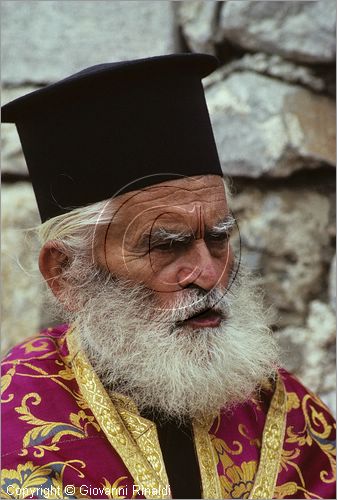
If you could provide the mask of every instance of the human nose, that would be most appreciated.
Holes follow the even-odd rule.
[[[189,252],[187,252],[178,264],[177,275],[177,283],[181,288],[185,288],[192,284],[200,287],[206,290],[210,290],[216,286],[221,279],[224,272],[224,266],[219,263],[218,259],[212,256],[203,238],[195,241]]]

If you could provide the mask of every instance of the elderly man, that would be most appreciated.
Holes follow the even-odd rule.
[[[12,349],[4,361],[3,394],[4,430],[2,486],[4,498],[328,498],[333,496],[334,472],[333,420],[320,400],[302,387],[298,381],[278,366],[277,350],[259,294],[254,289],[249,273],[239,268],[239,256],[230,241],[237,225],[228,205],[228,186],[224,183],[200,80],[216,68],[217,60],[209,55],[178,54],[141,60],[95,66],[3,106],[3,120],[17,125],[43,223],[39,229],[42,246],[39,260],[40,270],[54,297],[54,307],[63,314],[67,323],[47,330]]]

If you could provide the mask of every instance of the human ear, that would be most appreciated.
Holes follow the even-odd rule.
[[[56,241],[48,241],[42,248],[39,255],[39,267],[40,271],[51,290],[56,297],[60,296],[66,285],[66,283],[62,275],[64,269],[69,261],[69,257],[64,246]]]

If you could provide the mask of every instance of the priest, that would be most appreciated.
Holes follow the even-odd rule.
[[[37,230],[42,244],[38,264],[50,294],[50,307],[64,317],[64,324],[45,330],[13,348],[3,361],[3,425],[2,494],[4,498],[334,498],[334,421],[322,402],[279,366],[277,347],[268,326],[269,319],[249,272],[240,266],[240,241],[235,218],[230,209],[230,191],[222,175],[201,81],[218,66],[215,57],[201,54],[175,54],[160,57],[96,65],[3,106],[2,121],[16,124],[33,185],[42,222]]]

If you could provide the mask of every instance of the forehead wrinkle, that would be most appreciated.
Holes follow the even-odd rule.
[[[122,203],[126,208],[131,209],[139,207],[139,205],[145,205],[152,202],[159,203],[164,203],[169,201],[169,205],[173,206],[170,198],[177,196],[177,193],[181,194],[182,200],[174,199],[173,202],[178,205],[185,205],[193,202],[212,203],[225,200],[225,193],[223,185],[219,186],[214,186],[202,185],[197,187],[194,185],[190,187],[174,186],[167,185],[163,186],[155,186],[140,191],[128,200],[127,199]],[[206,199],[201,199],[204,197],[199,197],[199,192],[201,190],[206,192],[211,191],[212,195],[210,201],[209,196],[205,196]],[[186,200],[186,194],[194,195],[198,198],[194,200]],[[218,191],[218,188],[221,192],[220,196],[214,199],[214,191]],[[158,191],[162,190],[166,191],[158,196]],[[144,195],[151,193],[147,199],[144,199]],[[129,201],[132,201],[131,206],[129,205]],[[139,199],[140,196],[143,199]]]
[[[134,232],[140,231],[144,231],[144,227],[147,223],[159,221],[158,223],[168,225],[173,224],[178,225],[180,224],[185,227],[189,222],[195,224],[195,220],[202,218],[202,203],[196,201],[192,208],[184,207],[180,205],[169,205],[157,204],[152,207],[148,206],[134,216],[128,212],[128,214],[131,218],[130,222],[125,221],[126,225],[134,224]],[[187,201],[186,205],[191,205],[191,203]],[[163,218],[167,217],[167,219],[163,222]],[[185,223],[181,222],[185,220]]]
[[[173,207],[178,204],[180,204],[178,205],[190,203],[185,201],[183,203],[179,202],[181,201],[169,199],[173,196],[175,196],[176,192],[174,192],[169,193],[164,193],[160,196],[154,196],[144,200],[145,199],[137,199],[139,200],[133,202],[131,206],[132,207],[128,206],[125,208],[133,209],[137,208],[140,206],[145,206],[150,205],[152,204],[156,206],[159,205],[163,205],[163,209],[166,206]],[[151,205],[149,208],[151,209]]]
[[[187,189],[179,187],[179,191],[183,191],[185,195],[183,198],[172,191],[172,186],[166,186],[154,187],[152,191],[165,190],[159,198],[154,196],[149,199],[141,199],[137,196],[133,196],[132,199],[124,201],[123,207],[128,209],[123,212],[123,208],[119,211],[121,226],[128,226],[131,222],[136,223],[133,227],[130,235],[134,241],[139,241],[139,232],[143,233],[147,224],[151,222],[155,217],[156,211],[159,216],[167,214],[170,220],[166,221],[166,225],[174,223],[175,225],[180,223],[184,226],[189,225],[193,225],[192,231],[200,229],[200,222],[196,221],[195,215],[199,212],[199,217],[203,214],[203,227],[207,219],[214,217],[214,212],[227,212],[227,207],[226,198],[223,184],[220,186],[199,186],[198,189]],[[202,196],[198,196],[200,190],[203,190]],[[145,193],[145,191],[136,193],[140,195]],[[185,219],[185,223],[180,221]],[[205,209],[205,213],[201,214]],[[206,195],[210,192],[209,196]]]
[[[176,216],[180,218],[185,216],[187,217],[194,216],[200,212],[204,212],[203,208],[207,207],[207,211],[215,205],[219,203],[223,203],[224,202],[227,207],[226,200],[222,197],[211,200],[167,200],[165,203],[165,197],[161,197],[161,201],[157,199],[145,202],[140,202],[131,206],[127,212],[125,218],[132,217],[132,212],[135,211],[139,212],[142,208],[142,213],[152,218],[156,212],[160,215],[170,214],[171,217]],[[123,222],[124,217],[122,213],[120,213],[120,222]],[[153,206],[150,205],[151,201],[153,202]],[[140,218],[136,218],[140,221]]]
[[[197,213],[198,224],[197,231],[194,231],[190,225],[184,225],[182,229],[179,228],[180,223],[175,223],[175,227],[170,227],[174,222],[167,222],[166,227],[164,222],[161,227],[155,228],[152,232],[151,228],[143,232],[137,240],[137,245],[149,244],[149,239],[154,240],[172,239],[182,237],[196,237],[196,239],[204,238],[207,235],[213,231],[219,226],[223,224],[228,226],[223,228],[224,232],[235,224],[235,220],[231,214],[227,214],[216,220],[218,221],[211,225],[206,224],[203,217],[202,224],[203,226],[201,232],[199,226],[200,222],[201,212]]]

